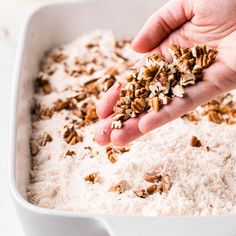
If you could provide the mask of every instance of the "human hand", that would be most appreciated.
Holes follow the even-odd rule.
[[[159,112],[153,111],[143,114],[138,117],[127,120],[121,129],[111,129],[111,116],[115,104],[118,99],[120,91],[115,85],[105,94],[97,106],[97,113],[101,121],[97,128],[97,132],[96,139],[99,144],[105,145],[111,142],[115,145],[120,146],[124,145],[130,142],[144,134],[184,114],[195,107],[204,103],[216,96],[222,93],[236,88],[236,1],[226,0],[211,0],[207,1],[203,0],[171,0],[149,18],[143,28],[133,42],[133,48],[137,51],[143,53],[152,52],[150,53],[159,52],[167,61],[171,58],[168,49],[169,45],[173,43],[185,47],[191,47],[199,43],[205,43],[208,47],[217,49],[218,53],[215,63],[205,71],[203,80],[191,87],[185,88],[185,93],[184,98],[179,98],[175,97],[171,102],[163,107]],[[144,59],[137,63],[134,67],[138,67],[144,64]],[[122,84],[126,83],[123,79]]]

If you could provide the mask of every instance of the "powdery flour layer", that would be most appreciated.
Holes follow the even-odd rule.
[[[74,42],[53,50],[45,56],[40,73],[36,80],[35,102],[32,113],[32,134],[31,143],[32,161],[31,180],[27,190],[29,201],[41,207],[69,211],[88,213],[120,213],[151,216],[164,215],[219,215],[236,213],[236,125],[228,125],[224,114],[218,121],[215,116],[203,115],[205,107],[198,107],[195,112],[197,116],[192,119],[188,117],[177,119],[137,140],[124,150],[113,148],[114,159],[108,158],[108,148],[99,146],[94,140],[96,122],[95,105],[106,89],[123,73],[141,57],[133,52],[129,40],[116,40],[112,32],[108,31],[95,31],[84,35]],[[144,174],[151,172],[170,176],[171,186],[168,192],[156,192],[144,198],[139,197],[133,192],[138,189],[146,188],[152,184],[144,180]],[[126,180],[125,189],[122,193],[107,191],[121,180]],[[99,176],[94,181],[86,181],[85,177],[94,172],[99,172]],[[195,147],[190,144],[194,135],[201,141],[201,147]]]

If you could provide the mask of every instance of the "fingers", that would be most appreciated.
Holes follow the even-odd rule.
[[[107,145],[111,142],[116,146],[123,146],[127,144],[141,136],[142,136],[142,134],[139,129],[138,125],[139,121],[143,115],[142,115],[137,118],[133,118],[126,121],[123,125],[122,129],[112,129],[111,126],[112,120],[111,116],[105,119],[100,121],[97,127],[96,140],[97,143],[101,145]]]
[[[125,122],[123,127],[121,128],[123,129],[114,129],[112,130],[110,138],[111,138],[111,142],[116,146],[123,146],[129,143],[143,135],[139,129],[138,125],[141,118],[141,116],[138,116],[140,117],[130,119]]]
[[[212,98],[216,96],[219,92],[218,88],[213,84],[207,80],[206,81],[202,81],[195,85],[185,89],[185,93],[184,98],[179,98],[175,97],[169,104],[164,106],[159,112],[151,111],[153,112],[148,113],[140,119],[139,124],[139,129],[142,133],[146,133],[167,123],[183,115],[190,110],[191,110],[199,105],[204,104]]]
[[[137,51],[142,53],[146,53],[152,50],[156,47],[176,29],[179,27],[192,17],[192,13],[186,10],[190,7],[185,4],[190,1],[178,0],[171,0],[161,8],[152,15],[147,21],[133,42],[133,48]]]
[[[97,125],[96,130],[95,139],[97,143],[103,146],[107,145],[111,142],[110,137],[112,130],[111,126],[112,122],[112,117],[109,117],[105,119],[100,121]]]
[[[113,108],[119,97],[119,94],[121,89],[124,85],[124,81],[123,80],[123,84],[118,84],[122,82],[116,82],[103,96],[100,100],[96,107],[96,111],[99,118],[102,119],[106,118],[107,117],[113,112]]]

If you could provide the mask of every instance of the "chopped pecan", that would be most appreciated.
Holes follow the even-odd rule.
[[[147,189],[137,189],[139,190],[134,190],[135,195],[138,197],[142,198],[146,198],[148,195],[147,191],[145,190]]]
[[[116,77],[110,76],[106,79],[105,79],[103,87],[104,91],[106,91],[110,88],[112,87],[116,80],[115,78]]]
[[[199,121],[199,117],[197,113],[194,111],[192,111],[188,113],[183,116],[183,118],[187,118],[187,120],[189,120],[191,122],[195,122]]]
[[[108,146],[107,148],[106,146],[106,154],[108,155],[108,159],[111,163],[115,163],[117,160],[117,158],[112,147]]]
[[[83,113],[82,110],[78,109],[74,109],[72,112],[73,114],[79,118],[84,119],[85,117],[84,111]]]
[[[42,136],[40,144],[41,146],[45,146],[47,143],[52,141],[52,139],[51,135],[46,132],[44,132]]]
[[[88,175],[84,178],[86,182],[87,181],[94,183],[93,184],[97,182],[100,182],[101,178],[100,173],[99,172],[95,172],[93,173],[92,173]]]
[[[159,98],[157,97],[152,97],[154,98],[150,98],[148,102],[149,106],[154,110],[158,112],[159,110]]]
[[[214,111],[219,112],[220,110],[220,103],[218,102],[219,101],[213,100],[205,105],[204,106],[204,111],[206,114],[211,111]]]
[[[182,86],[186,86],[195,84],[195,75],[192,73],[185,73],[180,79],[180,85]]]
[[[166,176],[162,176],[161,183],[161,188],[163,192],[167,193],[169,190],[171,186],[170,176],[168,175],[164,175]]]
[[[194,147],[201,147],[202,146],[201,142],[196,136],[192,136],[191,141],[191,146]]]
[[[172,91],[173,95],[177,96],[178,97],[183,97],[184,93],[184,90],[182,86],[178,85],[176,85],[176,86],[172,88]]]
[[[175,60],[181,57],[182,53],[181,54],[180,47],[178,45],[172,44],[171,44],[169,48],[170,53],[171,51],[172,56]]]
[[[100,46],[97,44],[90,43],[84,46],[89,49]]]
[[[41,88],[45,94],[48,94],[52,92],[52,89],[51,84],[50,84],[48,75],[46,73],[40,72],[37,77],[35,82],[35,86],[36,90],[39,88]]]
[[[108,189],[108,192],[117,192],[121,194],[121,193],[125,192],[126,189],[127,191],[128,185],[128,184],[126,180],[120,180],[118,183],[112,186]]]
[[[142,113],[144,110],[146,106],[146,104],[144,100],[145,99],[137,98],[131,103],[131,109],[136,113]]]
[[[122,127],[122,123],[119,119],[118,121],[112,121],[111,128],[116,129],[120,129]]]
[[[131,43],[131,39],[119,39],[121,40],[117,40],[115,46],[118,48],[122,48],[126,46],[126,45]]]
[[[61,53],[56,53],[58,54],[53,54],[51,57],[53,61],[53,62],[58,63],[60,63],[66,59],[67,57],[65,54]]]
[[[115,66],[108,68],[106,72],[108,74],[114,77],[114,76],[118,75],[118,68]]]
[[[170,99],[169,97],[162,93],[160,93],[158,97],[159,98],[159,102],[163,105],[165,105],[169,103]]]
[[[113,114],[112,118],[114,121],[118,121],[121,120],[122,121],[124,117],[125,119],[125,114],[121,113],[118,113],[114,115]]]
[[[128,152],[130,149],[130,145],[125,145],[127,146],[113,148],[113,149],[115,153],[120,153],[118,154]]]
[[[64,100],[58,99],[58,100],[54,102],[54,110],[58,112],[59,112],[64,109],[69,110],[75,109],[76,107],[75,100],[74,102],[73,98],[67,98],[67,99],[63,101]]]
[[[68,157],[74,157],[76,154],[76,152],[72,150],[67,150],[67,152],[65,154],[65,158]]]
[[[82,90],[78,91],[77,95],[73,97],[77,102],[79,102],[86,98],[87,96],[87,94],[83,88]]]
[[[146,188],[146,192],[150,195],[156,192],[161,190],[161,185],[159,184],[160,185],[154,184],[151,185]]]
[[[92,122],[94,122],[98,119],[96,111],[96,108],[94,104],[92,104],[88,103],[86,107],[86,110],[85,121],[88,125],[89,124]]]
[[[146,173],[144,176],[145,181],[153,183],[155,182],[159,182],[161,179],[161,175],[160,175],[156,173],[152,172],[150,173]]]
[[[43,120],[50,119],[53,115],[53,110],[50,108],[44,108],[46,109],[42,109],[39,113],[39,119]]]
[[[82,135],[78,135],[78,134],[75,130],[74,126],[72,124],[69,128],[69,126],[65,126],[65,129],[63,137],[68,144],[73,145],[79,142],[82,142],[83,140],[83,139]]]
[[[127,82],[131,82],[136,79],[136,78],[138,74],[138,70],[136,68],[133,68],[129,69],[126,73],[126,78]]]
[[[98,83],[97,84],[98,79],[94,79],[92,80],[91,80],[87,82],[84,84],[84,88],[87,94],[92,94],[96,96],[98,96],[99,92]]]
[[[196,64],[203,67],[204,68],[206,68],[212,64],[216,56],[217,52],[216,50],[212,49],[211,49],[207,52],[208,53],[204,52],[200,55],[196,57]]]
[[[122,59],[122,60],[127,62],[129,60],[120,53],[116,51],[114,52],[117,57]]]
[[[221,113],[218,112],[213,110],[211,110],[207,113],[208,119],[209,121],[220,124],[221,123],[223,122],[223,118],[221,114]]]

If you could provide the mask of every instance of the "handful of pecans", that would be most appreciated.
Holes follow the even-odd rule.
[[[127,72],[126,77],[127,84],[121,91],[117,102],[113,109],[115,113],[113,117],[112,128],[121,128],[124,121],[136,117],[141,113],[154,110],[158,112],[162,106],[168,104],[173,97],[184,97],[184,87],[194,84],[203,78],[203,70],[212,64],[216,56],[217,52],[215,49],[209,49],[204,44],[191,48],[183,48],[177,45],[171,44],[169,49],[173,58],[173,62],[169,63],[162,58],[159,54],[150,55],[146,60],[145,65],[139,68],[132,68]]]

